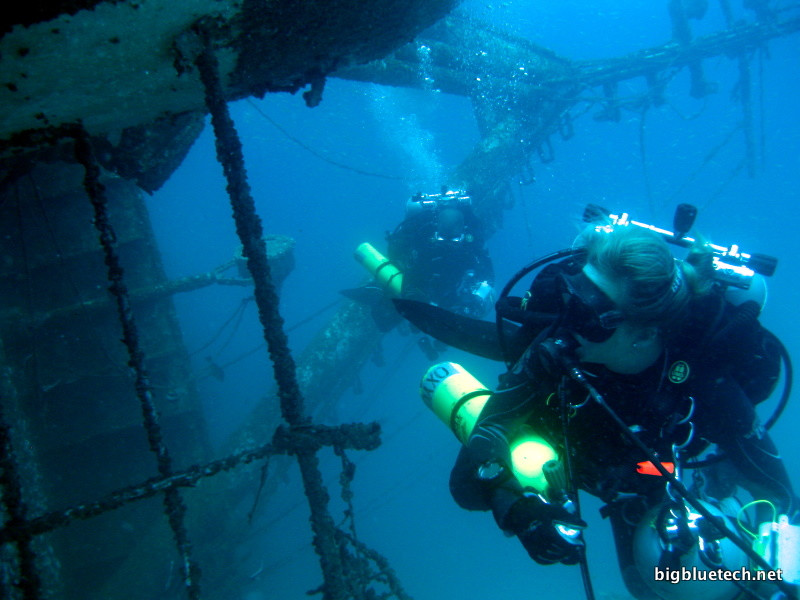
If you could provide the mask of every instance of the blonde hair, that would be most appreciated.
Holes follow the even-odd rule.
[[[689,303],[694,295],[704,293],[706,289],[692,266],[682,261],[676,260],[664,240],[654,232],[634,226],[609,228],[592,227],[580,236],[587,253],[587,262],[608,278],[621,284],[623,293],[619,308],[625,313],[625,317],[636,324],[658,326],[665,336],[675,332],[678,324],[688,317]]]

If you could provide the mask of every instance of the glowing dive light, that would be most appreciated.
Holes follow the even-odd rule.
[[[463,445],[467,443],[484,407],[492,392],[482,384],[461,366],[451,362],[444,362],[430,367],[420,383],[420,395],[425,403],[441,421],[447,425]],[[511,470],[522,486],[533,488],[539,493],[547,491],[548,483],[543,471],[545,463],[559,459],[554,449],[528,426],[522,426],[512,437],[510,446]]]

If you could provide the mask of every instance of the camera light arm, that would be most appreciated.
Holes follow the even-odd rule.
[[[749,286],[755,272],[765,276],[772,276],[777,266],[777,258],[763,254],[742,252],[737,244],[727,247],[708,243],[704,245],[712,252],[715,278],[727,284],[745,288]],[[677,207],[675,217],[675,232],[642,222],[631,219],[629,213],[613,214],[596,204],[589,204],[584,211],[583,220],[588,223],[594,223],[598,229],[611,229],[622,226],[635,226],[652,231],[660,235],[668,243],[685,248],[691,247],[698,241],[686,234],[693,224],[697,209],[689,204],[682,204]]]

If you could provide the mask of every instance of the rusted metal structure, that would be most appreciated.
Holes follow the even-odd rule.
[[[324,444],[338,448],[375,447],[375,428],[318,430],[308,422],[280,327],[276,291],[288,268],[290,245],[271,239],[269,263],[256,215],[247,213],[247,187],[242,161],[227,162],[243,244],[271,349],[284,399],[282,412],[291,429],[278,434],[274,417],[269,432],[228,462],[209,464],[205,427],[168,291],[219,281],[214,275],[176,284],[165,279],[140,192],[158,189],[193,143],[209,110],[224,121],[226,100],[277,91],[295,91],[308,84],[307,103],[318,102],[325,76],[338,65],[372,61],[406,42],[453,7],[453,1],[404,3],[401,11],[394,2],[120,2],[52,3],[46,11],[20,9],[16,26],[8,28],[0,39],[2,86],[3,237],[2,308],[4,455],[2,486],[4,512],[2,596],[10,598],[108,597],[123,588],[133,597],[153,597],[163,590],[164,575],[140,577],[171,562],[188,598],[201,598],[202,533],[193,537],[206,498],[188,498],[179,488],[237,464],[281,452],[296,455],[303,466],[326,598],[349,598],[337,534],[326,511],[326,491],[320,488],[314,453]],[[222,124],[221,160],[232,157],[237,143],[230,124]],[[206,580],[210,597],[225,597],[224,578],[208,567]],[[146,499],[155,493],[164,503]]]

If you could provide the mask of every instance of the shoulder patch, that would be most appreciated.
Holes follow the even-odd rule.
[[[673,363],[670,367],[668,373],[668,378],[671,383],[680,384],[684,382],[688,379],[690,372],[690,368],[687,362],[680,360]]]

